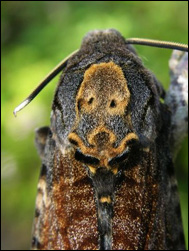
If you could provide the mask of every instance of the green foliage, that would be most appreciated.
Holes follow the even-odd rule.
[[[89,1],[17,1],[1,1],[2,27],[2,90],[1,94],[2,114],[1,134],[2,138],[2,149],[1,153],[2,163],[2,183],[1,187],[2,205],[2,249],[29,249],[37,183],[40,167],[40,161],[34,146],[34,128],[49,124],[52,98],[58,78],[54,80],[26,109],[19,113],[17,118],[13,118],[13,110],[34,88],[41,79],[62,59],[80,46],[82,37],[90,30],[97,29],[114,28],[118,30],[126,37],[142,37],[174,41],[187,43],[188,33],[188,1]],[[168,61],[172,51],[138,46],[137,49],[146,66],[151,69],[167,89],[169,82]],[[188,210],[187,189],[187,142],[185,142],[177,160],[177,172],[179,180],[185,234],[187,237],[187,214]]]

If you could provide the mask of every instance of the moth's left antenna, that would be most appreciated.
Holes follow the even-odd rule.
[[[44,78],[33,92],[20,104],[14,109],[13,113],[16,118],[16,113],[21,110],[29,104],[38,94],[57,74],[61,71],[62,71],[65,66],[66,66],[67,62],[67,60],[77,52],[79,51],[77,50],[76,50],[67,57],[60,62],[48,75]]]

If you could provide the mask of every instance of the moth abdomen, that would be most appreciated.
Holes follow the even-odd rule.
[[[98,210],[97,208],[98,216],[98,228],[100,236],[100,250],[110,250],[112,247],[112,224],[113,210],[113,206],[111,201],[110,196],[102,197],[101,198],[97,203]]]
[[[99,167],[94,174],[90,176],[92,180],[95,192],[97,211],[98,223],[98,227],[100,242],[100,250],[110,250],[112,246],[112,228],[113,206],[113,202],[115,187],[116,176],[111,170],[107,170],[107,168],[103,167]]]

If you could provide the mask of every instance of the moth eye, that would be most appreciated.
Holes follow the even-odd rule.
[[[88,101],[88,103],[89,105],[93,103],[94,99],[92,96]]]
[[[111,108],[115,108],[116,106],[116,102],[113,98],[113,100],[111,100],[110,106]]]

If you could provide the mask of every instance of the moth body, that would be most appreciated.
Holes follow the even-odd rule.
[[[34,223],[32,249],[95,250],[177,250],[185,248],[178,195],[169,145],[170,123],[170,113],[165,104],[160,103],[160,98],[163,98],[163,89],[152,73],[145,68],[133,48],[125,43],[125,39],[116,30],[107,30],[103,31],[94,31],[87,34],[82,43],[80,50],[69,59],[62,73],[53,101],[50,127],[37,130],[36,139],[42,161],[42,169],[39,181],[35,218]]]

